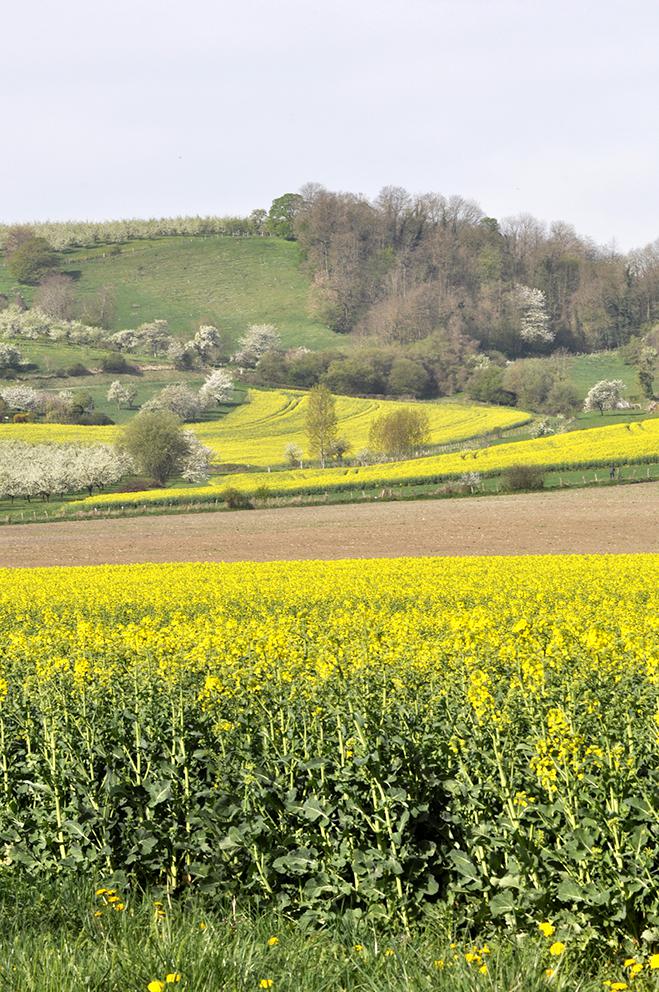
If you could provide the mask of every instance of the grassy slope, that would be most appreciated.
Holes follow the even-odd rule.
[[[186,336],[202,322],[212,323],[226,330],[234,343],[250,323],[272,322],[278,327],[285,344],[318,348],[345,345],[346,339],[308,316],[309,279],[300,267],[299,247],[295,244],[278,239],[217,237],[206,238],[171,237],[152,241],[137,241],[122,246],[118,255],[108,254],[105,249],[83,250],[66,254],[63,268],[77,275],[76,289],[80,302],[93,295],[102,287],[111,286],[116,294],[115,328],[133,327],[145,321],[166,318],[177,335]],[[6,270],[0,269],[0,291],[9,289],[11,284]]]
[[[316,348],[333,347],[350,348],[353,339],[337,334],[308,316],[309,279],[300,266],[300,254],[297,244],[278,239],[215,237],[204,238],[175,237],[146,241],[133,241],[119,247],[119,254],[110,254],[107,246],[65,253],[62,267],[76,276],[76,289],[79,302],[93,296],[102,287],[111,286],[116,294],[115,329],[135,326],[142,322],[158,318],[167,318],[175,334],[184,338],[202,322],[214,323],[226,330],[234,343],[249,323],[275,322],[286,345]],[[629,398],[642,399],[636,371],[622,362],[616,351],[564,358],[569,378],[581,396],[598,380],[620,378],[627,384]],[[21,350],[43,370],[65,367],[77,361],[98,366],[102,351],[37,342],[20,342]],[[16,285],[0,256],[0,291],[12,296],[18,291],[30,302],[34,289]]]
[[[570,380],[580,395],[584,397],[594,384],[603,379],[621,379],[627,387],[627,398],[638,401],[642,400],[640,385],[636,371],[633,367],[625,364],[616,351],[576,356],[567,359],[569,376]]]
[[[641,405],[641,411],[620,410],[608,411],[603,415],[596,411],[580,411],[576,416],[576,428],[600,427],[609,424],[642,419],[647,415],[646,411],[647,401],[643,396],[636,369],[624,363],[616,350],[588,355],[573,356],[567,359],[569,377],[580,397],[585,397],[592,386],[603,379],[613,380],[618,379],[623,381],[627,388],[623,395],[630,401]]]
[[[82,302],[103,287],[111,286],[116,294],[117,310],[113,328],[133,327],[145,321],[166,318],[176,334],[184,336],[195,329],[201,320],[225,328],[234,342],[250,323],[271,322],[277,325],[286,344],[320,348],[345,343],[345,339],[308,316],[309,279],[300,268],[298,245],[278,239],[216,237],[205,238],[174,237],[148,241],[137,241],[121,246],[119,254],[109,254],[107,249],[83,249],[65,254],[62,268],[75,276],[78,299]],[[19,287],[0,261],[0,291],[13,295],[18,289],[29,302],[34,292],[30,287]]]
[[[103,373],[66,379],[50,379],[35,381],[31,383],[37,388],[56,393],[64,388],[74,393],[80,392],[89,393],[93,397],[95,410],[107,414],[115,423],[122,424],[137,414],[137,408],[165,387],[174,383],[182,383],[194,391],[198,391],[205,378],[205,373],[198,371],[187,372],[168,369],[151,369],[138,376],[119,375],[112,373]],[[138,389],[134,409],[119,409],[116,404],[108,401],[107,394],[110,383],[116,380]],[[242,402],[246,393],[246,387],[238,385],[234,393],[234,403]],[[210,419],[216,420],[233,407],[223,407],[208,414]]]

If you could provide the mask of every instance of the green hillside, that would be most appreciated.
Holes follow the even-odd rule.
[[[627,387],[627,398],[633,401],[642,401],[642,392],[638,377],[637,370],[632,366],[625,364],[617,351],[609,351],[577,356],[568,359],[570,379],[580,394],[584,396],[594,384],[604,379],[621,379]]]
[[[171,237],[150,241],[133,241],[120,246],[78,250],[64,254],[62,268],[75,277],[77,297],[80,303],[93,296],[103,287],[112,287],[116,301],[116,313],[112,329],[131,327],[158,318],[167,319],[175,334],[185,337],[202,322],[211,323],[226,330],[234,343],[249,324],[268,322],[277,325],[285,345],[315,348],[346,346],[346,339],[308,316],[309,279],[300,266],[300,254],[297,244],[274,238],[213,236],[209,237]],[[12,294],[19,289],[28,300],[32,295],[31,288],[18,286],[0,261],[0,292]]]

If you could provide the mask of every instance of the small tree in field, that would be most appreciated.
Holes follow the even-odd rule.
[[[23,362],[23,358],[19,349],[10,344],[6,343],[0,342],[0,371],[19,368]]]
[[[219,330],[212,325],[203,325],[200,326],[191,343],[198,352],[202,361],[206,363],[214,361],[219,355],[223,346],[223,339]]]
[[[292,442],[290,442],[285,446],[284,453],[287,461],[292,468],[303,468],[303,451],[299,446]]]
[[[115,380],[110,385],[107,395],[107,401],[115,403],[120,409],[126,407],[131,409],[137,395],[137,390],[132,384],[122,384],[119,380]]]
[[[201,443],[192,431],[184,431],[189,449],[183,461],[181,474],[184,479],[191,482],[201,483],[208,481],[211,460],[213,456],[213,451]]]
[[[199,396],[202,402],[206,406],[224,403],[231,399],[233,394],[234,383],[230,374],[224,369],[217,369],[210,374],[199,390]]]
[[[58,265],[58,257],[44,237],[34,236],[24,241],[8,258],[7,265],[12,275],[20,282],[26,284],[36,284]]]
[[[182,383],[167,385],[143,405],[142,409],[146,411],[157,410],[168,410],[184,421],[194,421],[200,418],[202,410],[202,402],[199,395]]]
[[[310,453],[319,458],[323,469],[336,441],[338,422],[334,397],[325,385],[317,385],[309,392],[305,428]]]
[[[382,414],[373,421],[369,435],[369,448],[391,457],[401,457],[411,454],[429,441],[430,433],[429,421],[426,413],[423,409],[403,408]]]
[[[654,379],[656,374],[657,360],[657,350],[653,347],[649,346],[645,346],[640,349],[636,363],[639,381],[645,398],[652,400],[654,395]]]
[[[256,367],[262,357],[266,352],[279,349],[281,345],[281,338],[274,325],[270,324],[255,324],[249,326],[246,332],[239,342],[239,349],[234,357],[234,361],[243,366]]]
[[[347,438],[338,436],[331,446],[329,454],[340,464],[343,464],[344,459],[351,449],[351,445]]]
[[[160,485],[164,485],[169,479],[182,471],[190,449],[189,440],[179,418],[169,410],[142,411],[125,425],[119,443],[120,450],[125,451],[130,457],[137,471],[153,479]]]
[[[41,282],[34,296],[34,306],[44,313],[55,319],[72,320],[75,301],[75,290],[73,280],[68,276],[62,273],[51,273]]]
[[[592,411],[596,409],[600,411],[601,415],[607,410],[614,409],[623,402],[622,392],[626,388],[622,380],[601,380],[590,389],[585,399],[584,406],[584,411]]]

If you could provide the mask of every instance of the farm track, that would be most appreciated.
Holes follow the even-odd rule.
[[[0,530],[0,566],[7,567],[113,564],[138,562],[276,560],[395,557],[401,556],[659,552],[659,482],[600,489],[445,500],[300,507],[234,512],[200,513],[7,526]]]

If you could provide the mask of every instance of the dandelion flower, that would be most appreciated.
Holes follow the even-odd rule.
[[[648,963],[650,970],[659,970],[659,954],[654,954],[650,956]]]
[[[279,938],[275,936],[271,936],[268,940],[267,942],[268,946],[273,947],[279,944]]]
[[[147,986],[148,992],[162,992],[165,988],[165,982],[158,980],[152,980]]]
[[[181,974],[177,972],[175,973],[170,973],[166,975],[165,982],[168,984],[172,984],[177,983],[181,981]]]
[[[550,921],[538,923],[538,930],[541,932],[543,936],[548,937],[552,936],[555,932],[555,928]]]
[[[273,988],[272,987],[274,983],[272,979],[261,979],[259,985],[260,988],[265,989]]]
[[[555,956],[560,956],[565,950],[565,944],[560,941],[556,941],[550,946],[549,951],[550,955]]]

